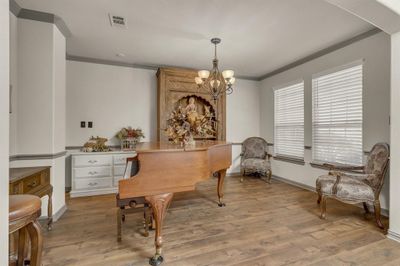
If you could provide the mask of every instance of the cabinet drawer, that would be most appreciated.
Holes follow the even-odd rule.
[[[113,181],[113,185],[114,187],[118,187],[118,183],[120,179],[121,181],[123,178],[123,176],[117,176],[119,177],[114,177]]]
[[[30,191],[37,187],[39,187],[41,184],[41,174],[39,173],[34,175],[33,175],[23,180],[23,193],[26,194]]]
[[[125,165],[126,163],[126,159],[131,157],[135,157],[136,155],[136,153],[131,153],[133,154],[121,154],[115,155],[113,156],[114,160],[114,165]]]
[[[117,165],[119,166],[114,166],[114,176],[124,176],[126,166],[124,165]]]
[[[107,166],[103,167],[93,167],[75,168],[73,169],[74,173],[74,176],[77,178],[88,177],[108,177],[112,176],[111,167],[112,166]]]
[[[78,179],[74,181],[74,185],[76,190],[82,190],[104,188],[111,187],[112,185],[112,178],[91,178],[87,179]]]
[[[96,166],[105,166],[112,165],[112,156],[106,155],[85,155],[83,156],[74,156],[73,159],[73,167]]]

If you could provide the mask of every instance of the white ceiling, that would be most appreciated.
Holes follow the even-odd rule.
[[[321,0],[17,0],[18,4],[22,7],[56,14],[64,20],[72,34],[67,40],[67,53],[70,55],[149,65],[167,65],[203,69],[210,69],[214,49],[209,41],[212,37],[222,37],[222,42],[219,46],[220,69],[233,69],[237,75],[258,77],[318,51],[372,29],[373,26],[339,8]],[[128,29],[121,29],[110,26],[108,15],[110,13],[127,18]],[[117,57],[116,53],[124,53],[126,57]]]

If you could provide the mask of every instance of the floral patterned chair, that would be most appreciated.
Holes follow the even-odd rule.
[[[245,175],[257,175],[266,176],[269,183],[270,183],[272,174],[271,170],[270,161],[271,156],[268,152],[268,144],[263,138],[257,137],[250,137],[245,140],[242,144],[241,161],[240,165],[241,167],[241,180],[242,182]]]
[[[382,230],[384,227],[380,219],[381,209],[379,197],[383,184],[389,161],[389,145],[385,143],[379,143],[374,145],[369,155],[365,166],[339,166],[328,164],[324,164],[330,168],[329,174],[321,176],[316,180],[316,188],[318,195],[318,202],[321,206],[321,218],[326,219],[326,199],[330,197],[349,204],[357,204],[362,202],[366,213],[369,212],[367,203],[374,205],[376,223]],[[359,173],[355,171],[360,171]]]

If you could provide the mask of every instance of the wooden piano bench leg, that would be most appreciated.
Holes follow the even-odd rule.
[[[163,240],[162,235],[162,228],[164,217],[165,219],[166,212],[169,206],[173,196],[173,193],[165,193],[165,194],[146,196],[145,199],[151,206],[153,212],[155,223],[155,242],[156,252],[154,256],[149,259],[149,264],[153,266],[159,266],[163,262],[162,249]]]
[[[120,242],[121,242],[122,238],[121,234],[122,226],[122,210],[123,209],[119,208],[117,210],[117,241]]]

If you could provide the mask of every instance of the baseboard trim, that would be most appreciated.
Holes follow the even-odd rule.
[[[53,222],[55,222],[60,219],[65,212],[66,212],[67,208],[66,204],[65,206],[64,204],[58,211],[53,214]],[[48,218],[47,214],[46,216],[42,216],[38,219],[41,220],[47,220]]]
[[[274,179],[278,181],[292,185],[300,188],[314,192],[316,192],[316,189],[313,187],[305,184],[290,180],[286,178],[281,177],[274,175],[272,175],[272,179]]]
[[[389,229],[387,233],[387,238],[388,238],[397,242],[400,242],[400,234],[393,231]]]
[[[241,173],[239,172],[231,172],[233,173],[229,173],[225,176],[233,177],[236,177],[241,175]]]

